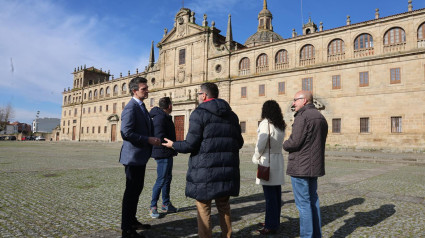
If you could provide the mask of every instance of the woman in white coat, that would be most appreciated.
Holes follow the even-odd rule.
[[[284,160],[282,152],[282,148],[284,137],[284,132],[286,127],[280,106],[275,100],[268,100],[263,104],[261,116],[262,121],[261,121],[257,130],[258,136],[254,154],[252,160],[254,164],[259,164],[270,168],[270,176],[268,181],[257,178],[255,183],[262,185],[266,203],[265,223],[260,223],[261,227],[258,231],[264,235],[277,233],[280,224],[281,206],[282,206],[281,199],[281,187],[284,183]],[[269,147],[269,140],[270,142],[270,150]]]

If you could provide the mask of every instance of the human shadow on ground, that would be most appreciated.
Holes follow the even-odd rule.
[[[361,204],[366,200],[363,198],[355,198],[343,202],[327,206],[321,207],[322,227],[350,213],[347,210],[349,207]],[[274,236],[278,237],[296,237],[300,235],[299,230],[299,218],[294,218],[283,215],[286,211],[282,210],[282,217],[286,218],[288,221],[281,223],[278,233]],[[257,224],[253,224],[253,225],[246,227],[235,234],[235,237],[243,237],[243,234],[250,234],[254,233],[258,228]]]
[[[395,209],[395,205],[391,204],[384,204],[380,208],[367,212],[356,212],[354,217],[344,220],[345,224],[336,231],[335,231],[333,236],[334,238],[345,237],[349,235],[354,232],[357,228],[362,227],[372,227],[376,225],[395,214],[396,210]]]
[[[153,237],[165,237],[168,235],[175,237],[183,237],[192,235],[197,233],[197,222],[196,211],[192,217],[184,219],[170,221],[155,225],[153,225],[151,230],[143,232]],[[230,202],[231,204],[231,216],[232,222],[237,222],[241,220],[244,216],[252,214],[260,214],[265,212],[265,206],[264,197],[263,193],[259,193],[251,195],[242,197],[231,198]],[[212,227],[219,226],[219,218],[218,213],[211,215],[211,219]],[[181,211],[185,211],[196,210],[196,206],[188,206],[178,210]],[[216,213],[217,209],[213,201],[212,208],[212,212]],[[242,206],[242,203],[254,203],[251,205]],[[294,202],[293,200],[284,202],[285,204],[289,203]],[[182,215],[181,217],[186,217],[189,215],[187,214]],[[282,192],[286,194],[286,191]],[[235,236],[238,233],[234,233]]]

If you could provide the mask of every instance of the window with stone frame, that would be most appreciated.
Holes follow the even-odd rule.
[[[418,37],[418,41],[425,40],[425,22],[421,24],[418,29],[417,36]]]
[[[99,112],[102,112],[102,105],[100,105],[99,108]]]
[[[113,89],[113,93],[114,95],[118,95],[118,85],[115,85]]]
[[[86,130],[87,133],[89,133],[89,127],[87,127]]]
[[[93,113],[96,113],[96,106],[94,106],[93,109]]]
[[[285,82],[279,82],[278,85],[278,94],[280,95],[285,94]]]
[[[276,53],[275,60],[276,67],[275,68],[277,69],[286,68],[282,66],[284,65],[287,65],[289,63],[288,56],[288,52],[284,49],[282,50],[280,50]]]
[[[107,104],[105,107],[105,110],[107,113],[109,108]]]
[[[184,65],[185,63],[185,54],[186,56],[185,51],[185,49],[180,49],[179,52],[179,65]]]
[[[364,49],[373,48],[373,39],[371,35],[366,33],[364,33],[360,35],[355,39],[354,45],[354,49],[356,50],[360,50]]]
[[[98,133],[99,135],[101,131],[101,127],[99,126],[98,126]]]
[[[260,54],[257,59],[257,72],[261,72],[268,71],[268,58],[267,54],[263,54],[265,53],[261,54]]]
[[[344,41],[341,39],[335,39],[331,41],[328,46],[328,54],[329,56],[341,54],[344,54],[345,50]]]
[[[245,86],[246,87],[241,87],[241,98],[246,98],[247,96],[247,87]]]
[[[250,72],[250,62],[249,58],[245,57],[243,58],[242,58],[239,64],[239,75],[248,75]]]
[[[341,82],[340,75],[333,75],[332,78],[332,89],[341,89]]]
[[[332,120],[332,133],[341,133],[341,118],[335,118],[333,119]]]
[[[88,107],[88,114],[90,114],[90,107]]]
[[[113,103],[113,112],[111,113],[117,113],[117,103]]]
[[[307,91],[311,91],[309,92],[313,91],[313,79],[311,78],[305,78],[303,79],[302,80],[302,90]]]
[[[259,96],[265,96],[265,86],[266,85],[263,84],[259,85]]]
[[[359,75],[359,85],[360,87],[364,87],[369,86],[369,78],[368,71],[364,71],[366,72],[360,72]]]
[[[392,45],[406,42],[406,36],[405,32],[402,28],[398,27],[394,27],[387,31],[384,36],[384,45]]]
[[[107,133],[107,126],[104,126],[104,133]]]
[[[397,116],[395,117],[391,117],[391,133],[402,133],[402,118],[401,116]]]
[[[75,108],[74,111],[74,116],[77,116],[77,108]]]
[[[363,117],[365,118],[360,118],[360,133],[367,133],[371,132],[369,130],[369,118],[367,117]]]
[[[401,81],[400,68],[391,68],[390,71],[390,83],[392,84],[396,84],[401,83]]]
[[[127,91],[127,85],[128,84],[124,83],[122,85],[122,92],[124,95]]]
[[[241,129],[241,133],[246,133],[246,122],[245,121],[241,121],[240,124]]]
[[[313,59],[315,56],[315,50],[313,45],[309,44],[304,46],[303,47],[300,52],[300,60],[304,60]]]
[[[93,125],[92,130],[92,134],[96,133],[95,132],[95,127]]]
[[[81,134],[84,134],[84,127],[81,127]]]

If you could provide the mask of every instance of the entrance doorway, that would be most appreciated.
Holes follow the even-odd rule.
[[[175,128],[176,132],[176,139],[177,141],[181,141],[184,140],[184,120],[185,116],[175,116],[174,119]]]
[[[111,127],[111,142],[115,142],[116,140],[116,124],[112,124]]]

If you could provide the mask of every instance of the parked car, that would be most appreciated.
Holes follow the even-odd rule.
[[[5,140],[5,136],[0,136],[0,140]]]
[[[26,140],[35,140],[35,136],[28,136],[27,135]]]
[[[38,136],[34,139],[37,141],[45,141],[45,138],[42,136]]]

